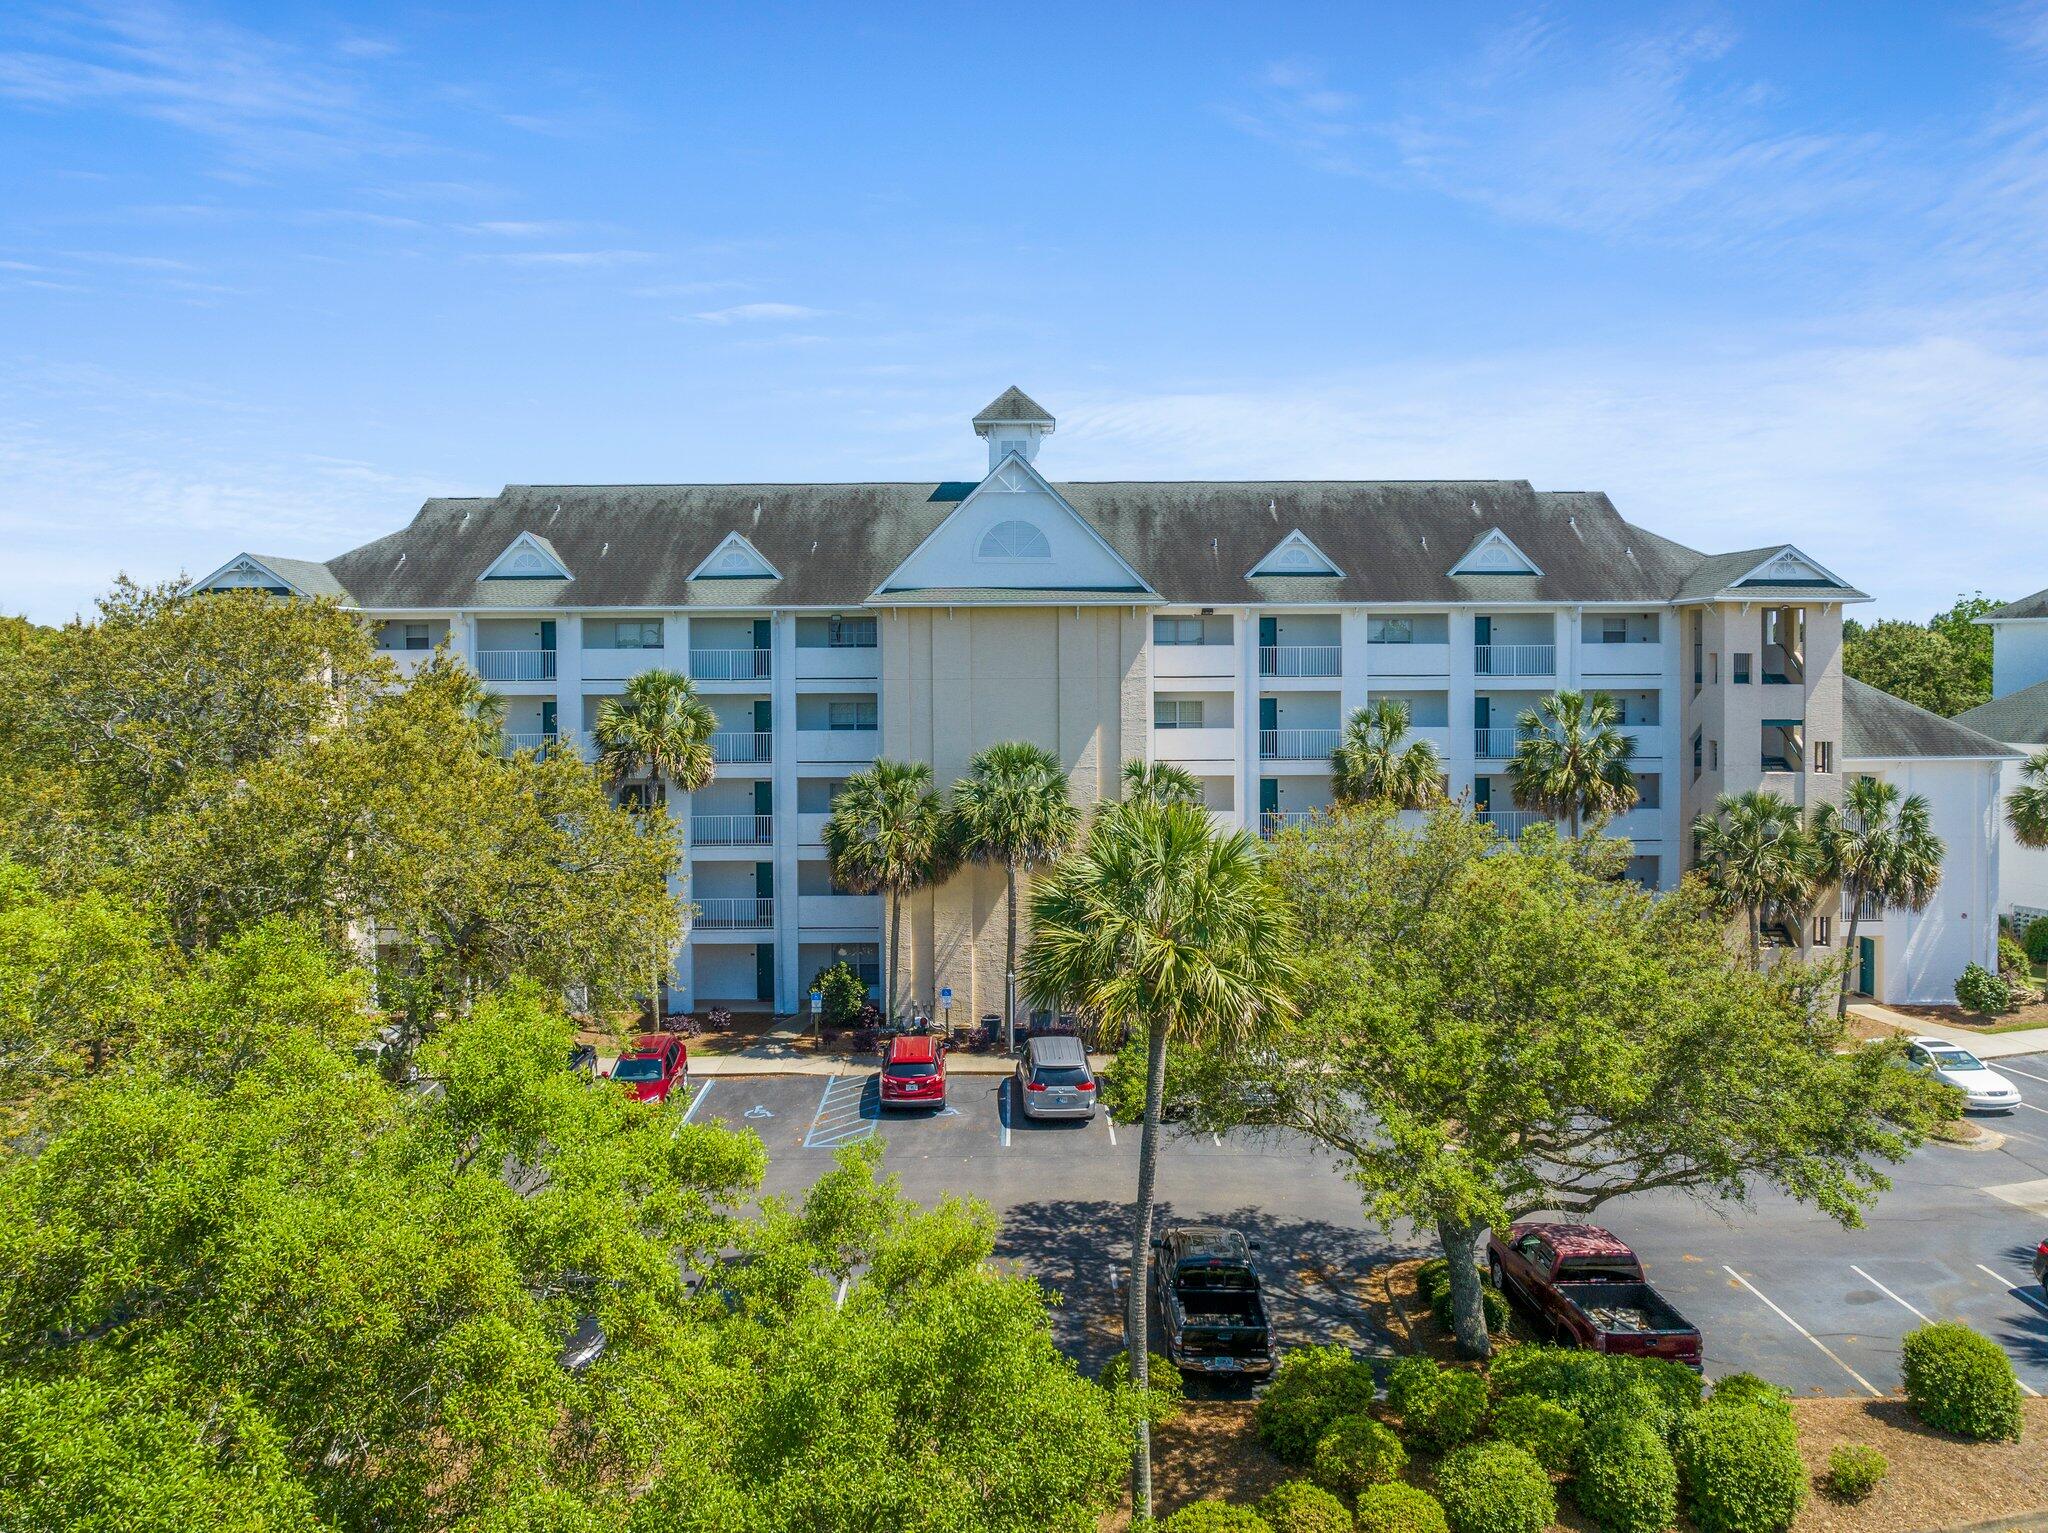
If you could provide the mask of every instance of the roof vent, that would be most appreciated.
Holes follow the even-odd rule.
[[[466,527],[472,513],[466,510],[463,514],[457,529],[459,531]]]
[[[1277,524],[1277,505],[1274,499],[1269,498],[1269,515]]]
[[[1575,516],[1568,517],[1568,524],[1573,533],[1583,541],[1583,535],[1580,531],[1577,525]]]
[[[408,556],[409,555],[402,551],[396,565],[394,565],[394,571],[405,563]]]
[[[1470,510],[1475,517],[1482,517],[1483,513],[1476,500],[1477,499],[1470,500]]]
[[[752,511],[752,522],[757,528],[762,518],[763,512],[763,506],[758,502]]]
[[[601,549],[601,557],[608,555],[609,547],[608,539],[603,545]]]
[[[1427,535],[1425,534],[1421,536],[1421,544],[1422,550],[1426,552],[1428,549]]]

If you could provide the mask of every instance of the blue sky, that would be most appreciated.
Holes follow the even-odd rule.
[[[1062,418],[1042,465],[1055,477],[1517,477],[1545,488],[1605,488],[1630,519],[1710,551],[1792,539],[1878,597],[1876,612],[1922,616],[1967,589],[2010,598],[2048,585],[2048,5],[1559,6],[1341,5],[528,6],[52,5],[15,0],[0,23],[0,607],[62,619],[124,569],[143,579],[206,571],[240,549],[323,557],[403,524],[427,494],[489,493],[504,483],[935,478],[978,470],[968,416],[1013,381]]]

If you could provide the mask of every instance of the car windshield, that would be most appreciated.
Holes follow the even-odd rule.
[[[1049,1087],[1074,1087],[1089,1079],[1086,1068],[1075,1066],[1039,1066],[1035,1072],[1035,1080]]]
[[[936,1066],[930,1061],[902,1061],[890,1064],[886,1068],[885,1073],[896,1078],[925,1078],[933,1076],[936,1072]]]
[[[662,1077],[662,1065],[660,1060],[655,1058],[627,1058],[619,1061],[613,1072],[613,1078],[620,1081],[635,1082],[659,1081]]]
[[[1968,1051],[1958,1048],[1946,1048],[1929,1051],[1937,1068],[1956,1071],[1977,1071],[1985,1068],[1981,1061]]]

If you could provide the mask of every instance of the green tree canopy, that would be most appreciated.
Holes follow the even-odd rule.
[[[1930,903],[1940,883],[1945,846],[1930,828],[1930,806],[1922,794],[1902,795],[1896,784],[1865,775],[1849,781],[1841,808],[1825,803],[1816,808],[1810,830],[1820,881],[1841,888],[1847,913],[1844,951],[1853,955],[1865,900],[1878,906],[1920,911]],[[1837,1002],[1838,1015],[1845,1013],[1853,969],[1844,964]]]
[[[1126,762],[1121,775],[1124,801],[1148,799],[1158,802],[1179,802],[1199,807],[1205,804],[1205,796],[1200,780],[1185,768],[1171,763],[1135,761]]]
[[[1410,717],[1407,705],[1395,699],[1382,699],[1351,714],[1331,758],[1332,790],[1337,802],[1347,804],[1387,802],[1401,809],[1425,809],[1444,800],[1444,766],[1434,746],[1425,740],[1409,741]]]
[[[953,826],[942,798],[934,789],[930,764],[878,760],[873,767],[848,779],[835,796],[823,836],[828,857],[838,879],[856,890],[883,892],[890,907],[885,1016],[893,1023],[898,1014],[900,929],[903,899],[912,891],[940,881],[954,864]]]
[[[1544,698],[1538,707],[1523,710],[1516,721],[1521,736],[1508,769],[1516,805],[1566,820],[1574,837],[1588,815],[1603,820],[1633,807],[1640,796],[1631,767],[1636,740],[1618,727],[1619,711],[1611,696],[1603,692],[1588,694],[1567,690]]]
[[[1275,845],[1273,874],[1300,926],[1305,965],[1300,1013],[1270,1012],[1257,1040],[1257,1093],[1247,1093],[1246,1055],[1201,1052],[1184,1079],[1196,1123],[1218,1127],[1252,1118],[1295,1128],[1339,1153],[1377,1220],[1410,1219],[1435,1232],[1450,1259],[1459,1346],[1473,1356],[1488,1349],[1473,1261],[1484,1232],[1544,1209],[1585,1217],[1616,1196],[1659,1189],[1740,1202],[1759,1184],[1777,1187],[1849,1225],[1885,1182],[1878,1163],[1901,1159],[1946,1112],[1949,1093],[1899,1066],[1898,1045],[1850,1048],[1826,1006],[1828,975],[1789,961],[1762,972],[1731,956],[1720,914],[1696,883],[1659,897],[1581,870],[1562,841],[1540,832],[1507,849],[1451,808],[1410,833],[1385,809],[1345,811]]]
[[[1773,913],[1787,913],[1799,920],[1821,890],[1825,874],[1820,850],[1795,805],[1772,791],[1751,790],[1742,794],[1720,794],[1712,813],[1697,816],[1692,828],[1701,878],[1728,908],[1743,912],[1752,962],[1759,960],[1766,917]]]
[[[1980,593],[1959,597],[1954,605],[1923,624],[1890,618],[1866,627],[1852,619],[1843,623],[1845,674],[1948,718],[1992,699],[1992,634],[1975,619],[2001,605]]]

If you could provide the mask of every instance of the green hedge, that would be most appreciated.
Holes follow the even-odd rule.
[[[1582,1419],[1571,1409],[1535,1395],[1519,1395],[1504,1400],[1493,1410],[1492,1435],[1529,1452],[1547,1471],[1555,1475],[1567,1474],[1573,1469],[1584,1430]]]
[[[1361,1413],[1339,1417],[1326,1428],[1314,1448],[1312,1473],[1316,1484],[1344,1496],[1355,1496],[1369,1486],[1398,1479],[1407,1462],[1407,1454],[1395,1433],[1370,1416]]]
[[[1148,1374],[1151,1410],[1148,1414],[1154,1424],[1170,1421],[1180,1414],[1186,1399],[1185,1382],[1180,1369],[1165,1355],[1151,1351],[1148,1355]],[[1130,1381],[1129,1352],[1119,1350],[1103,1368],[1097,1381],[1105,1388],[1115,1390],[1126,1386]]]
[[[1662,1533],[1675,1522],[1677,1509],[1677,1475],[1673,1457],[1660,1433],[1647,1421],[1611,1415],[1589,1426],[1581,1443],[1573,1494],[1580,1508],[1607,1533]]]
[[[1281,1484],[1259,1502],[1257,1509],[1276,1533],[1352,1533],[1354,1522],[1352,1513],[1338,1496],[1308,1481],[1295,1480]]]
[[[2021,941],[2027,957],[2037,964],[2048,964],[2048,918],[2037,918],[2025,928]]]
[[[1710,1403],[1717,1406],[1756,1405],[1791,1418],[1791,1397],[1788,1391],[1752,1373],[1742,1372],[1724,1377],[1713,1384]]]
[[[1882,1452],[1866,1445],[1846,1444],[1837,1446],[1830,1454],[1827,1481],[1829,1493],[1840,1501],[1853,1502],[1865,1499],[1888,1474],[1888,1462]]]
[[[1395,1364],[1388,1376],[1388,1405],[1401,1419],[1405,1432],[1416,1441],[1436,1449],[1450,1448],[1473,1437],[1486,1421],[1488,1394],[1485,1379],[1470,1370],[1441,1368],[1427,1357],[1408,1357]]]
[[[1998,1345],[1959,1322],[1937,1322],[1924,1325],[1907,1334],[1902,1343],[1902,1369],[1907,1400],[1915,1415],[1928,1425],[1978,1440],[2017,1440],[2021,1432],[2021,1395],[2010,1360]]]
[[[1494,1362],[1489,1378],[1498,1400],[1533,1396],[1570,1409],[1585,1423],[1613,1413],[1649,1420],[1667,1438],[1685,1416],[1699,1408],[1703,1391],[1700,1377],[1690,1369],[1672,1362],[1554,1347],[1518,1346],[1504,1351]]]
[[[1781,1533],[1790,1526],[1805,1499],[1807,1476],[1797,1448],[1795,1428],[1790,1416],[1759,1405],[1711,1404],[1687,1417],[1678,1429],[1675,1458],[1686,1506],[1700,1533]]]
[[[1276,1533],[1271,1524],[1257,1512],[1248,1507],[1238,1506],[1218,1500],[1203,1500],[1185,1506],[1159,1523],[1159,1533]]]
[[[1306,1467],[1324,1430],[1338,1417],[1368,1412],[1374,1401],[1377,1389],[1371,1368],[1340,1345],[1296,1349],[1285,1354],[1254,1411],[1255,1428],[1264,1445],[1285,1463]]]
[[[1446,1456],[1438,1469],[1439,1492],[1451,1533],[1541,1533],[1556,1517],[1556,1501],[1550,1478],[1531,1455],[1509,1444],[1494,1442],[1464,1446]]]
[[[1440,1502],[1425,1491],[1402,1482],[1373,1486],[1358,1497],[1355,1516],[1357,1533],[1449,1533],[1447,1518]]]

